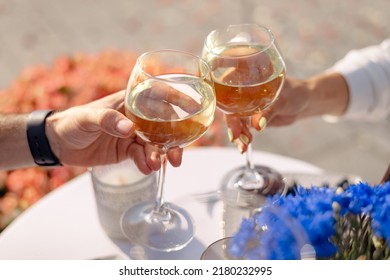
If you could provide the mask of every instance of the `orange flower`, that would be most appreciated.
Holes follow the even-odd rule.
[[[17,209],[18,205],[18,199],[16,195],[12,193],[7,193],[4,197],[0,199],[0,213],[4,214],[5,215],[11,215]]]
[[[48,189],[47,184],[48,180],[47,176],[47,172],[45,169],[36,167],[38,168],[31,168],[15,170],[10,172],[7,177],[6,182],[6,186],[8,190],[14,193],[19,197],[23,197],[25,189],[31,187],[35,188],[43,192],[47,192]]]
[[[44,194],[38,189],[33,187],[26,187],[24,190],[23,195],[20,200],[19,203],[20,208],[23,210],[27,209],[28,207],[32,205],[42,197],[43,197]]]

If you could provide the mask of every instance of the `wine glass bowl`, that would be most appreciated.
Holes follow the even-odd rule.
[[[252,115],[259,113],[271,106],[277,100],[285,78],[285,63],[277,45],[275,38],[270,29],[254,24],[237,24],[212,31],[205,39],[202,56],[209,64],[211,68],[218,108],[225,114],[240,118],[242,125],[249,130]],[[269,171],[253,164],[251,156],[252,148],[250,142],[246,154],[246,165],[240,172],[235,174],[235,179],[229,180],[230,188],[257,189],[259,193],[267,194],[268,188],[265,184],[271,180],[266,178]],[[280,178],[280,183],[282,192],[284,185]]]
[[[250,24],[243,25],[232,25],[222,29],[212,31],[206,39],[203,51],[203,56],[210,66],[214,83],[218,108],[228,115],[245,116],[250,116],[267,108],[276,100],[284,81],[285,71],[284,63],[280,53],[275,47],[275,40],[270,30],[266,28]]]
[[[203,252],[200,258],[202,260],[238,260],[238,258],[233,257],[229,252],[229,242],[231,241],[232,237],[224,237],[211,243]]]
[[[195,60],[200,58],[187,53],[180,52],[183,58],[178,57],[178,52],[170,50],[152,52],[141,55],[136,64],[137,69],[133,71],[129,82],[125,99],[125,110],[128,117],[135,125],[137,135],[145,141],[153,144],[161,148],[168,149],[174,147],[184,147],[190,144],[204,134],[213,121],[215,106],[213,87],[209,77],[209,68],[205,62]],[[186,66],[182,61],[184,57],[190,60]],[[152,68],[151,65],[158,65]]]
[[[163,191],[167,159],[166,154],[169,149],[176,147],[182,148],[194,142],[205,133],[213,121],[216,104],[214,91],[208,64],[200,57],[184,52],[172,50],[161,50],[145,53],[138,58],[129,80],[125,97],[125,114],[134,124],[136,134],[144,141],[154,146],[160,154],[162,166],[159,171],[158,182],[158,189],[156,201],[146,202],[132,207],[123,213],[121,220],[122,233],[132,242],[155,250],[168,252],[178,250],[185,246],[192,240],[194,233],[194,225],[190,214],[182,208],[172,203],[165,202],[163,198]]]

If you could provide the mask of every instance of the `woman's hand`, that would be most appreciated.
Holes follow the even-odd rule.
[[[305,110],[308,105],[308,99],[306,91],[304,89],[304,82],[298,80],[288,79],[285,83],[278,99],[268,108],[252,116],[250,125],[260,132],[265,129],[266,126],[277,126],[288,125],[296,121]],[[230,141],[235,143],[241,152],[245,152],[249,143],[252,141],[253,137],[248,126],[244,120],[238,117],[229,115],[225,115],[225,120],[228,127],[228,132]]]
[[[312,116],[320,116],[326,114],[330,114],[336,116],[341,116],[345,112],[348,105],[349,93],[346,82],[342,75],[335,73],[325,73],[306,80],[287,78],[277,100],[268,108],[252,116],[250,125],[260,132],[267,126],[282,126],[289,125],[301,119]],[[232,142],[236,143],[241,151],[246,151],[247,146],[252,140],[252,136],[247,125],[241,121],[239,117],[226,115],[225,118],[228,129],[229,137]]]

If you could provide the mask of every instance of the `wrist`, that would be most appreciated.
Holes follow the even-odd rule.
[[[341,117],[345,112],[347,108],[349,98],[348,87],[345,80],[342,75],[335,73],[325,73],[308,79],[306,86],[306,90],[308,91],[309,104],[308,109],[309,110],[308,115],[315,116],[315,115],[319,116],[330,115],[334,117]]]
[[[61,164],[58,158],[54,153],[51,148],[49,140],[47,136],[46,123],[47,118],[53,113],[53,110],[38,110],[30,113],[27,123],[27,138],[30,151],[35,163],[40,166],[57,166]]]

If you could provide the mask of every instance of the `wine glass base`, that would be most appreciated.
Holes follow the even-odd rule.
[[[255,171],[263,178],[260,182],[259,186],[244,187],[242,181],[245,171],[245,166],[241,166],[234,169],[227,173],[224,177],[222,183],[222,188],[229,190],[234,190],[241,189],[246,191],[263,195],[272,195],[278,193],[284,194],[286,190],[286,185],[284,181],[283,177],[280,173],[273,169],[266,166],[259,165],[255,165]]]
[[[133,243],[139,245],[158,251],[167,252],[176,251],[185,247],[193,239],[194,233],[194,226],[191,216],[183,209],[174,204],[168,203],[163,204],[164,209],[158,213],[154,213],[155,203],[149,201],[137,205],[130,208],[124,212],[121,218],[121,226],[123,234]]]

